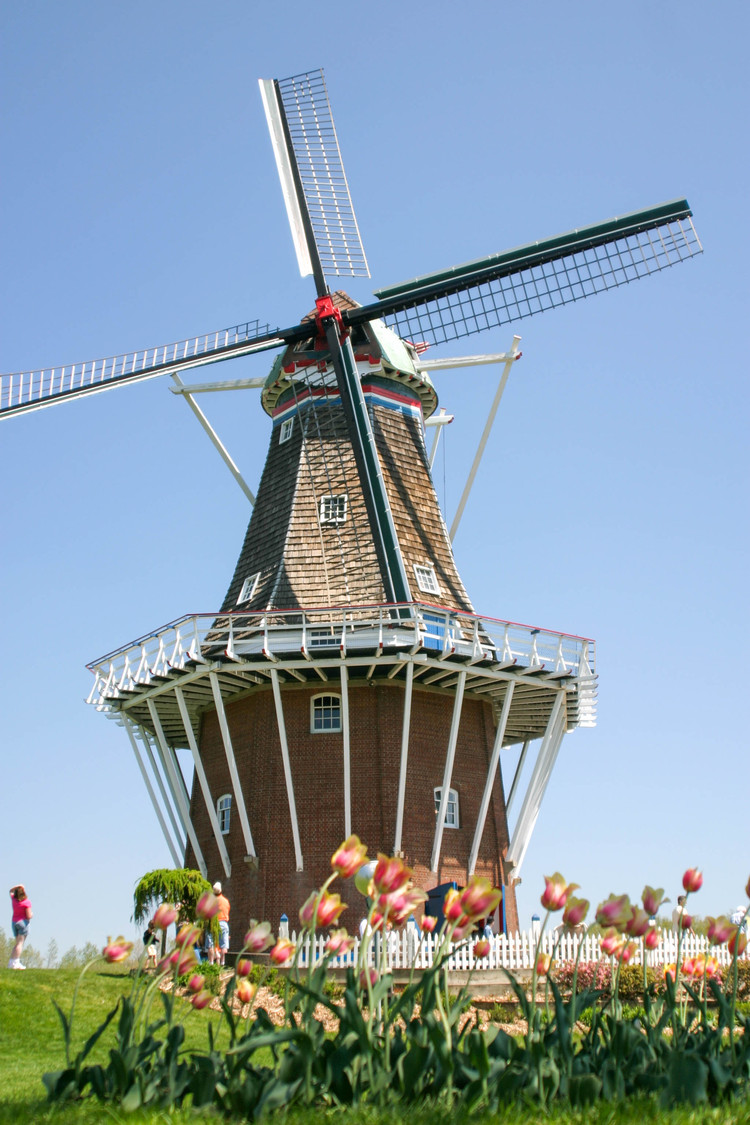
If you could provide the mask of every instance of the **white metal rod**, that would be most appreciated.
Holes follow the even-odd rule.
[[[294,793],[284,716],[277,669],[273,668],[271,672],[271,678],[284,771],[295,852],[296,868],[298,872],[303,871],[303,861]]]
[[[452,543],[454,539],[480,463],[482,458],[507,381],[511,367],[519,354],[518,347],[522,337],[514,335],[511,351],[506,354],[503,371],[495,395],[464,490],[452,522],[449,534]]]
[[[444,357],[432,359],[419,358],[418,365],[419,369],[427,371],[434,370],[449,370],[481,365],[487,365],[507,362],[510,353],[485,354],[459,357]]]
[[[183,692],[181,686],[174,686],[175,695],[193,759],[194,765],[206,806],[208,815],[221,858],[226,878],[231,877],[231,864],[223,834],[222,834],[210,788],[193,730]]]
[[[193,399],[191,391],[185,388],[177,374],[172,372],[172,377],[178,387],[183,388],[183,397],[191,409],[231,473],[250,502],[254,507],[255,501],[255,496],[247,484],[238,468],[201,409]]]
[[[179,866],[183,865],[186,846],[186,841],[184,835],[184,830],[180,830],[171,801],[167,793],[162,774],[157,765],[148,732],[141,725],[139,729],[149,760],[153,774],[157,781],[162,798],[175,834],[176,844],[183,854]]]
[[[508,849],[507,856],[509,871],[514,877],[518,877],[522,861],[534,828],[549,777],[565,730],[563,705],[564,694],[561,690],[555,699],[542,742],[522,806]],[[562,728],[558,738],[555,729],[559,724]]]
[[[136,739],[129,720],[123,716],[123,722],[131,744],[139,768],[170,853],[176,868],[180,867],[183,861],[179,858],[177,850],[169,832],[166,823],[138,748]]]
[[[210,672],[209,675],[227,762],[243,834],[247,856],[254,858],[256,855],[245,804],[243,792],[238,772],[219,682],[215,672]]]
[[[498,766],[501,749],[512,701],[515,685],[511,682],[506,693],[497,728],[484,791],[478,815],[475,833],[469,859],[468,876],[474,875],[478,855]]]
[[[173,394],[194,395],[200,393],[227,391],[243,389],[262,389],[265,384],[267,377],[253,377],[242,379],[217,381],[211,383],[193,384],[186,388],[183,384],[169,388]]]
[[[406,677],[402,734],[398,794],[394,848],[394,854],[399,855],[402,849],[402,836],[403,826],[409,740],[410,734],[410,724],[413,687],[414,665],[411,661],[407,664]]]
[[[173,795],[185,829],[189,838],[200,870],[205,879],[207,872],[207,866],[190,815],[189,805],[186,799],[186,794],[183,790],[184,786],[184,781],[175,768],[176,763],[172,761],[172,752],[166,740],[159,715],[153,700],[148,700],[148,707],[155,730],[158,748],[160,752],[161,760],[172,786]]]
[[[506,808],[506,816],[509,817],[514,800],[516,795],[521,774],[531,741],[530,739],[526,739],[522,747],[510,791],[507,799]]]
[[[344,811],[344,837],[348,839],[352,832],[351,799],[351,763],[350,740],[349,705],[348,688],[348,674],[346,666],[342,664],[340,669],[341,679],[343,755]]]
[[[466,670],[462,670],[457,683],[443,779],[439,812],[436,827],[431,866],[431,872],[438,872],[438,867],[443,833],[448,803],[448,793],[452,776],[452,772],[460,720],[466,675]]]

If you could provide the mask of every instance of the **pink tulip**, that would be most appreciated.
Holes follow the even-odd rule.
[[[193,924],[185,923],[180,928],[175,939],[175,944],[181,948],[185,948],[196,945],[202,936],[202,930]]]
[[[273,937],[271,933],[271,926],[269,922],[259,922],[252,920],[250,924],[250,928],[246,934],[244,941],[244,947],[250,952],[254,954],[263,952],[273,944]]]
[[[293,958],[295,951],[295,944],[288,939],[280,937],[271,950],[269,955],[274,964],[281,966],[286,964]]]
[[[587,914],[590,904],[588,900],[570,897],[566,903],[563,915],[563,924],[568,928],[572,929],[582,924]]]
[[[424,891],[418,888],[408,886],[400,889],[389,895],[380,895],[379,904],[383,910],[387,912],[387,917],[397,927],[402,926],[408,919],[411,914],[427,900],[428,896]]]
[[[617,956],[622,948],[625,944],[625,940],[621,934],[615,929],[609,929],[603,936],[600,945],[602,953],[606,955]]]
[[[486,939],[481,939],[476,942],[473,948],[473,954],[475,958],[480,959],[487,957],[489,955],[491,946],[489,940],[485,938]]]
[[[717,918],[710,916],[706,919],[707,925],[706,933],[708,938],[711,943],[719,945],[723,944],[727,942],[732,933],[732,925],[729,919],[725,916],[721,916]]]
[[[633,941],[623,944],[617,953],[618,960],[623,964],[628,964],[635,954],[637,946]]]
[[[331,867],[345,878],[351,878],[363,865],[368,862],[366,846],[362,844],[358,836],[352,834],[343,842],[331,858]]]
[[[749,877],[745,890],[746,897],[750,898],[750,879]]]
[[[747,946],[747,935],[740,930],[738,926],[732,926],[732,933],[727,942],[728,951],[733,955],[741,956],[744,952]]]
[[[682,882],[686,892],[690,893],[694,893],[700,890],[703,882],[703,877],[701,872],[696,868],[690,868],[684,873]]]
[[[327,928],[334,924],[338,919],[341,913],[348,907],[342,902],[339,894],[332,894],[325,892],[319,904],[317,913],[318,925],[323,928]]]
[[[127,959],[133,948],[133,942],[127,942],[122,935],[113,940],[108,936],[108,941],[102,952],[103,958],[109,963],[118,963]]]
[[[644,889],[642,895],[643,908],[650,917],[656,915],[660,907],[665,900],[663,888],[655,889],[647,885]]]
[[[412,873],[410,869],[406,867],[401,859],[397,857],[388,857],[381,853],[378,857],[373,876],[373,882],[377,891],[381,893],[390,893],[399,889],[409,882]]]
[[[459,893],[456,889],[451,887],[445,894],[443,904],[443,912],[446,919],[450,922],[456,922],[463,916],[464,912]]]
[[[650,919],[649,915],[645,910],[638,907],[633,907],[630,918],[625,925],[625,932],[633,937],[642,937],[650,930]]]
[[[257,991],[257,986],[245,979],[242,979],[237,982],[236,991],[236,995],[242,1004],[247,1004],[252,1003]]]
[[[419,923],[421,931],[424,933],[431,933],[435,930],[437,923],[437,917],[424,914]]]
[[[218,912],[220,908],[218,899],[212,892],[206,892],[199,898],[196,908],[197,917],[203,920],[208,920],[214,917]]]
[[[370,986],[374,987],[378,979],[378,974],[374,968],[367,969],[363,969],[359,975],[359,983],[361,988],[364,989],[367,987],[368,976],[369,978]]]
[[[656,927],[651,927],[648,932],[644,936],[644,943],[647,949],[652,950],[657,949],[659,942],[659,933]]]
[[[535,966],[537,977],[543,977],[549,974],[552,965],[552,960],[551,955],[542,953],[540,953],[537,958]]]
[[[167,904],[161,904],[157,909],[151,922],[156,929],[165,930],[175,922],[178,916],[178,911],[177,907]]]
[[[193,1007],[198,1010],[202,1010],[210,1004],[213,998],[211,993],[208,991],[202,991],[192,996],[190,1001]]]
[[[619,929],[623,927],[630,918],[632,910],[629,897],[624,894],[619,896],[611,894],[605,902],[599,904],[596,915],[596,921],[599,925],[607,927],[613,926]]]
[[[190,978],[188,985],[188,989],[195,994],[201,991],[205,983],[205,979],[201,974],[197,973]]]
[[[345,929],[337,929],[329,937],[324,946],[325,950],[337,956],[342,955],[352,950],[355,944],[355,938],[350,936]]]
[[[502,898],[502,891],[498,888],[494,887],[488,879],[476,875],[471,877],[468,884],[460,894],[460,902],[464,913],[470,918],[476,921],[492,914],[499,904]]]
[[[693,917],[689,915],[683,911],[683,912],[680,916],[680,926],[682,930],[687,930],[691,929],[693,921]]]
[[[459,942],[472,933],[474,929],[475,923],[473,919],[463,916],[453,930],[451,936],[453,941]]]
[[[247,977],[252,972],[252,962],[246,958],[240,958],[236,964],[235,971],[237,976],[241,978]]]
[[[579,884],[567,884],[561,874],[557,872],[552,877],[545,876],[545,889],[541,897],[541,904],[546,910],[555,911],[562,909],[566,904],[573,891],[578,888]]]

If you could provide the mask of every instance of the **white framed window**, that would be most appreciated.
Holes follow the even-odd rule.
[[[282,421],[281,426],[280,425],[279,444],[284,443],[290,439],[292,435],[294,426],[294,417]]]
[[[310,649],[317,649],[334,647],[335,648],[339,647],[340,643],[340,629],[337,633],[332,627],[323,628],[311,629],[307,633],[308,639],[308,645]]]
[[[237,604],[243,603],[252,599],[256,591],[260,578],[260,571],[245,579],[237,599]]]
[[[321,524],[334,524],[344,522],[347,516],[348,498],[347,494],[321,496],[319,508],[319,518]]]
[[[414,571],[418,587],[420,591],[439,595],[441,592],[435,572],[434,566],[430,565],[421,566],[414,563]]]
[[[226,794],[218,797],[216,808],[220,831],[223,835],[227,835],[230,829],[230,825],[232,798],[232,794]]]
[[[447,828],[459,829],[459,811],[458,794],[455,789],[450,788],[448,791],[448,796],[446,813],[444,825]],[[442,787],[436,787],[434,791],[435,813],[439,815],[442,792]]]
[[[313,697],[311,701],[311,732],[336,732],[342,730],[341,713],[341,695],[321,694]]]

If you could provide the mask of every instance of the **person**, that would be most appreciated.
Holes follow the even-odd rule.
[[[732,914],[730,920],[733,924],[739,926],[743,932],[747,925],[745,917],[746,909],[745,905],[739,905]]]
[[[9,969],[23,970],[27,968],[20,961],[22,949],[28,933],[30,920],[33,916],[31,903],[27,896],[24,885],[20,884],[10,888],[10,894],[12,906],[12,933],[15,939],[8,965]]]
[[[679,895],[677,899],[677,905],[672,913],[672,929],[678,931],[682,928],[681,924],[684,911],[685,895]]]
[[[218,948],[216,948],[212,938],[208,937],[210,951],[209,956],[210,963],[217,963],[223,966],[225,962],[226,953],[229,947],[229,926],[230,904],[228,900],[222,893],[222,884],[218,881],[214,883],[212,890],[218,899],[219,907],[217,917],[220,932]]]
[[[147,956],[147,962],[150,967],[155,967],[157,962],[157,934],[154,925],[154,920],[151,918],[143,935],[143,941]]]

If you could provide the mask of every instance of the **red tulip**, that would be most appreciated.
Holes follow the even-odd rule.
[[[252,1003],[257,991],[257,986],[245,979],[242,979],[237,982],[236,990],[236,994],[241,1003],[246,1004]]]
[[[178,911],[177,907],[167,904],[161,904],[157,909],[152,920],[152,924],[157,928],[161,930],[166,930],[168,926],[174,923],[178,916]]]
[[[543,977],[549,974],[552,965],[552,959],[550,954],[539,953],[535,965],[537,977]]]
[[[424,914],[419,924],[423,933],[430,933],[434,931],[437,923],[437,917]]]
[[[406,867],[401,859],[397,857],[388,857],[381,853],[378,857],[373,876],[373,882],[377,891],[381,893],[390,893],[403,887],[411,878],[412,870]]]
[[[558,872],[550,877],[545,876],[545,889],[541,897],[541,904],[546,910],[555,911],[562,909],[566,904],[573,891],[578,888],[579,884],[567,884],[561,874]]]
[[[683,874],[683,886],[686,892],[691,893],[699,891],[703,882],[703,877],[701,872],[696,868],[690,868]]]
[[[664,897],[664,892],[662,888],[655,889],[647,885],[644,889],[642,895],[643,908],[650,917],[656,915],[663,902],[667,901]]]
[[[570,897],[566,903],[563,915],[563,924],[568,928],[572,929],[582,924],[587,914],[590,904],[588,900]]]
[[[346,879],[354,875],[364,864],[368,862],[366,846],[362,844],[358,836],[352,834],[343,842],[331,858],[331,867]]]
[[[494,887],[488,879],[476,875],[471,877],[468,884],[460,894],[460,902],[464,913],[474,920],[486,917],[492,914],[499,904],[502,898],[502,891],[498,888]]]
[[[350,936],[345,929],[338,929],[333,932],[326,942],[324,947],[326,951],[338,956],[346,953],[352,950],[355,944],[355,938]]]
[[[487,957],[490,952],[490,941],[485,938],[477,941],[473,948],[473,954],[475,958],[480,959]]]
[[[199,899],[197,903],[196,910],[197,916],[203,920],[209,920],[217,914],[220,908],[218,899],[212,892],[205,892]]]
[[[619,929],[623,927],[631,917],[632,909],[628,895],[618,895],[613,894],[604,902],[599,904],[596,915],[596,922],[603,926],[613,926]]]
[[[252,962],[246,958],[240,958],[236,964],[235,971],[237,976],[241,978],[247,977],[252,972]]]
[[[133,948],[133,943],[125,940],[123,936],[119,936],[114,940],[108,937],[108,941],[101,954],[108,963],[118,963],[127,959]]]
[[[295,951],[295,944],[286,938],[278,938],[277,942],[271,950],[269,955],[274,964],[281,966],[284,965],[293,958]]]
[[[211,993],[208,991],[201,991],[191,997],[191,1004],[198,1010],[202,1010],[210,1004],[213,998]]]
[[[656,927],[651,927],[648,932],[644,936],[644,943],[647,949],[652,950],[657,949],[659,942],[659,933]]]
[[[250,923],[250,928],[245,936],[244,943],[244,947],[252,953],[256,954],[264,951],[273,944],[273,937],[271,933],[271,926],[269,922],[258,922],[254,919]]]

